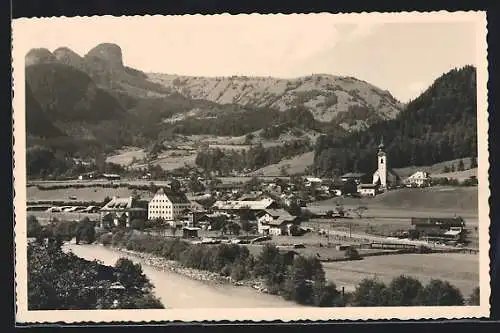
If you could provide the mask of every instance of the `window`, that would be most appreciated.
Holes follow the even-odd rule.
[[[382,157],[380,160],[380,164],[384,164],[384,161]]]

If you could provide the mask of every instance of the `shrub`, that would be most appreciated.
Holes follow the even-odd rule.
[[[357,285],[356,289],[352,295],[350,302],[351,302],[353,306],[383,306],[388,304],[387,296],[388,291],[387,287],[384,283],[379,281],[375,279],[365,279]]]
[[[420,281],[412,277],[401,275],[401,276],[394,278],[389,285],[387,289],[388,293],[388,305],[393,306],[410,306],[419,305],[421,302],[421,295],[423,291],[423,287]]]
[[[459,289],[451,285],[449,282],[436,279],[432,279],[424,288],[420,297],[420,304],[427,306],[449,306],[464,305],[464,299]]]
[[[42,227],[35,216],[30,215],[27,219],[27,237],[32,237],[37,238],[41,237],[42,233]]]
[[[344,253],[344,257],[349,259],[352,260],[356,260],[361,259],[361,256],[360,256],[358,251],[353,247],[351,246],[346,249]]]
[[[98,239],[99,243],[104,244],[102,245],[108,246],[112,244],[112,240],[113,236],[111,233],[105,233],[101,235],[100,236]]]

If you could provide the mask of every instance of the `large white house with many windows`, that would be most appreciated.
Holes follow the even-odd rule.
[[[148,219],[154,219],[161,218],[165,220],[170,221],[176,220],[185,215],[186,211],[191,209],[191,202],[187,198],[184,193],[174,192],[167,192],[162,189],[159,189],[151,200],[148,205]]]

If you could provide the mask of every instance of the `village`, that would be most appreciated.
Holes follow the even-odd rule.
[[[337,250],[352,246],[362,251],[367,248],[382,248],[386,250],[416,249],[422,246],[448,248],[458,248],[471,247],[471,234],[463,217],[454,215],[448,216],[421,216],[413,216],[408,212],[396,222],[386,223],[388,219],[394,220],[394,216],[378,216],[370,210],[369,200],[385,193],[403,188],[423,189],[433,185],[431,176],[426,171],[417,171],[404,180],[388,167],[388,157],[381,141],[377,155],[377,169],[372,176],[353,172],[344,174],[337,180],[314,177],[277,178],[264,180],[253,178],[246,183],[210,183],[201,176],[194,180],[205,190],[197,192],[188,191],[189,178],[174,179],[159,186],[151,182],[149,190],[140,194],[135,190],[128,196],[113,195],[101,204],[79,205],[74,202],[86,202],[85,198],[70,196],[63,205],[28,204],[28,214],[49,216],[48,222],[70,216],[77,220],[87,216],[100,230],[110,230],[114,228],[131,228],[173,236],[178,236],[195,243],[217,244],[223,242],[239,244],[275,243],[288,248],[300,249],[298,253],[305,251],[319,256],[323,253],[322,259],[329,260],[337,255],[329,256],[328,247]],[[104,174],[100,177],[116,188],[121,176],[117,174]],[[87,175],[82,175],[79,180],[89,187],[93,186]],[[344,205],[344,200],[359,201],[357,205]],[[371,222],[366,222],[366,216],[371,216]]]

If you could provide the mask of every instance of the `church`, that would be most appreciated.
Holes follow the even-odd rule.
[[[401,178],[388,166],[388,157],[384,149],[383,138],[378,147],[378,152],[377,156],[378,162],[378,167],[373,175],[373,179],[372,184],[378,186],[379,191],[385,191],[399,184]]]

